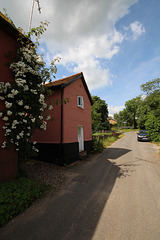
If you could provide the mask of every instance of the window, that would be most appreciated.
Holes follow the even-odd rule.
[[[78,106],[79,107],[84,109],[84,101],[82,96],[78,96],[77,98]]]

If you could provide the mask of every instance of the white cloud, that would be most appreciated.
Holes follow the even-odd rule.
[[[128,13],[131,5],[135,4],[139,0],[100,0],[102,1],[94,0],[46,0],[44,1],[39,1],[42,8],[42,14],[38,13],[36,1],[35,3],[33,19],[32,23],[32,27],[38,26],[41,21],[48,20],[50,24],[43,38],[50,53],[45,53],[45,58],[48,63],[53,55],[61,57],[61,64],[68,68],[72,72],[84,72],[86,81],[90,89],[106,86],[112,84],[112,74],[107,66],[105,69],[101,64],[101,59],[109,60],[120,51],[120,46],[125,38],[122,34],[115,29],[115,23],[121,18]],[[6,8],[9,15],[12,18],[16,25],[22,27],[26,32],[28,29],[29,19],[31,10],[32,0],[25,1],[17,0],[12,1],[8,0],[0,0],[0,5]],[[134,39],[141,35],[145,31],[143,26],[136,20],[134,23],[130,24],[130,28],[133,33]],[[41,52],[45,52],[43,48]]]
[[[112,116],[113,117],[115,113],[119,113],[121,111],[126,107],[124,106],[108,106],[109,116]]]
[[[136,21],[132,23],[129,25],[129,27],[124,26],[124,30],[126,31],[125,38],[127,40],[131,39],[133,40],[137,40],[141,35],[145,33],[145,27],[138,21]]]
[[[133,39],[135,40],[144,33],[145,33],[145,29],[143,25],[138,21],[136,21],[130,24],[130,26],[131,30],[133,34]]]

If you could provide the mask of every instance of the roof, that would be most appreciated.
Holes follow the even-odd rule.
[[[0,14],[0,23],[6,30],[6,26],[7,28],[11,33],[12,31],[12,35],[14,32],[14,34],[19,35],[19,31],[18,30],[9,20],[1,11]]]
[[[91,103],[92,105],[93,103],[93,101],[87,85],[82,72],[75,74],[68,77],[57,80],[50,83],[45,84],[45,86],[46,86],[50,88],[63,87],[65,87],[69,85],[73,82],[79,79],[80,77],[82,80],[83,84],[88,96]]]
[[[109,123],[113,125],[118,123],[117,122],[117,121],[113,119],[109,119]]]

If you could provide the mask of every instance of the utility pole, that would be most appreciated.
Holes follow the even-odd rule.
[[[32,19],[34,6],[34,2],[36,1],[38,5],[38,9],[39,13],[41,13],[41,9],[40,5],[39,0],[33,0],[32,2],[32,6],[31,11],[29,25],[28,32],[30,32],[31,28]]]

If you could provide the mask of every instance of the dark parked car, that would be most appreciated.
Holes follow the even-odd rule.
[[[140,130],[137,136],[137,140],[140,141],[149,141],[148,132],[147,130]]]

